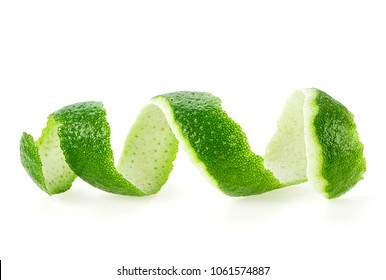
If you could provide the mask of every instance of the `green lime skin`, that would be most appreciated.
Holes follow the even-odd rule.
[[[209,93],[185,91],[170,93],[154,97],[146,107],[142,110],[128,135],[117,167],[115,167],[113,153],[110,142],[110,127],[106,119],[106,112],[101,102],[81,102],[64,107],[50,115],[46,126],[37,142],[28,134],[23,132],[20,143],[20,154],[22,165],[33,180],[42,190],[51,195],[67,191],[77,176],[95,187],[107,192],[123,195],[143,196],[157,193],[166,182],[172,169],[179,143],[184,146],[193,161],[216,187],[229,196],[243,196],[254,195],[278,189],[306,180],[305,168],[308,164],[309,176],[328,198],[335,198],[345,193],[361,180],[366,169],[366,163],[363,153],[363,145],[360,141],[352,113],[340,103],[322,91],[315,89],[306,89],[297,93],[287,107],[293,107],[296,117],[284,117],[281,127],[285,128],[286,122],[298,121],[299,132],[304,125],[307,130],[308,151],[318,150],[317,153],[307,152],[310,156],[306,158],[304,141],[297,141],[301,152],[300,159],[304,161],[304,167],[290,171],[300,173],[300,179],[289,183],[282,182],[274,176],[273,172],[264,166],[264,159],[252,151],[245,134],[239,125],[232,120],[222,108],[220,99]],[[272,145],[273,151],[285,144],[286,130],[281,129],[278,134],[281,138]],[[307,125],[302,121],[302,101],[307,109]],[[285,162],[290,164],[291,160],[286,158]],[[279,155],[286,157],[287,152]]]
[[[316,103],[319,108],[318,112],[314,120],[315,131],[319,142],[322,148],[323,161],[322,170],[322,175],[327,182],[324,190],[328,198],[335,198],[340,196],[350,190],[359,181],[363,179],[363,175],[366,170],[366,161],[363,154],[363,145],[359,139],[356,125],[353,118],[353,114],[342,104],[321,90],[314,89],[318,92],[316,99]]]
[[[281,186],[280,182],[276,179],[271,171],[267,170],[264,166],[262,157],[252,152],[246,136],[239,125],[233,121],[221,107],[221,100],[217,97],[205,92],[187,92],[177,92],[164,95],[170,104],[176,122],[181,128],[183,134],[196,158],[206,166],[206,171],[217,183],[218,188],[226,194],[230,196],[242,196],[258,194],[280,188]]]

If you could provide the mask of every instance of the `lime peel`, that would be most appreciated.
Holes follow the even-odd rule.
[[[321,146],[315,130],[314,121],[319,112],[319,108],[316,102],[317,92],[313,89],[305,89],[301,91],[305,96],[304,116],[305,122],[304,130],[305,140],[306,153],[307,157],[307,177],[313,187],[320,192],[324,193],[324,188],[328,183],[326,179],[322,176],[323,162],[322,148]]]
[[[349,190],[362,178],[367,166],[363,156],[363,145],[359,140],[352,114],[341,104],[325,93],[317,89],[305,89],[294,92],[288,100],[278,123],[278,128],[267,147],[265,158],[252,152],[246,136],[239,125],[233,121],[221,107],[221,100],[209,93],[201,92],[177,92],[157,96],[151,99],[138,116],[127,137],[117,167],[114,166],[114,158],[110,143],[110,128],[106,119],[106,112],[101,102],[83,102],[67,106],[51,114],[40,138],[35,142],[30,134],[23,133],[20,146],[21,161],[28,174],[42,190],[51,195],[63,192],[69,189],[76,176],[104,191],[124,195],[143,196],[157,193],[166,182],[173,167],[173,163],[180,143],[191,159],[212,184],[226,194],[232,196],[242,196],[258,194],[307,181],[330,198],[338,197]],[[340,173],[341,165],[348,165],[352,167],[349,172],[344,167]]]

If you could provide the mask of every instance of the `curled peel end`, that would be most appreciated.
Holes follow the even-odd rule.
[[[41,189],[45,192],[51,195],[47,189],[45,183],[45,181],[42,169],[42,163],[39,154],[38,149],[33,138],[29,133],[23,132],[20,142],[20,156],[21,162],[23,166],[27,173],[37,185]]]

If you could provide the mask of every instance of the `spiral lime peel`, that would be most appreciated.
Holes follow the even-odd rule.
[[[366,168],[362,144],[359,140],[352,114],[340,103],[325,93],[317,89],[305,89],[297,91],[289,98],[278,123],[277,130],[267,147],[266,154],[264,158],[252,152],[246,136],[239,125],[233,121],[221,107],[221,100],[209,93],[184,91],[160,95],[152,98],[139,114],[126,139],[123,150],[116,168],[110,142],[110,129],[102,103],[98,102],[83,102],[67,106],[51,114],[40,138],[35,142],[30,134],[23,133],[20,146],[21,161],[27,172],[39,187],[50,195],[60,193],[69,189],[74,179],[78,176],[93,186],[105,191],[122,195],[143,196],[157,193],[166,182],[173,167],[179,142],[192,160],[213,185],[226,194],[232,196],[241,196],[254,195],[307,181],[307,180],[329,198],[335,198],[348,191],[362,178]]]

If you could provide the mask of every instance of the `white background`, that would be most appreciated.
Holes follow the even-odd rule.
[[[380,1],[81,1],[2,1],[0,5],[0,79],[1,111],[0,256],[4,279],[123,279],[115,274],[120,266],[199,268],[208,270],[213,266],[271,266],[270,274],[261,279],[385,279],[385,215],[386,211],[384,111],[386,66],[385,9]],[[369,168],[363,181],[343,197],[329,201],[312,189],[308,183],[253,197],[231,198],[224,195],[206,181],[182,151],[178,155],[170,179],[157,195],[144,198],[123,197],[102,192],[77,179],[68,193],[51,197],[39,190],[21,167],[19,157],[19,140],[23,130],[38,138],[49,114],[65,105],[80,101],[99,100],[104,102],[112,131],[112,146],[118,158],[126,134],[140,110],[153,95],[180,90],[208,91],[220,97],[225,110],[243,127],[254,151],[262,155],[266,145],[273,133],[283,104],[293,90],[314,86],[325,91],[347,106],[355,115]],[[254,277],[210,277],[206,276],[175,279],[254,279]]]

